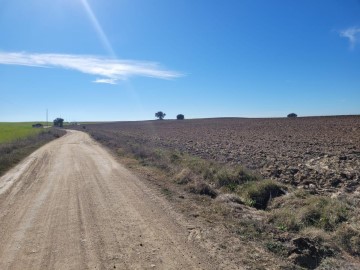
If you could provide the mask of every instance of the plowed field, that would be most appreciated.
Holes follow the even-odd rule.
[[[174,149],[223,163],[232,164],[240,164],[258,172],[266,178],[271,178],[297,186],[316,189],[320,191],[334,191],[340,189],[349,192],[353,192],[358,188],[360,180],[360,116],[338,116],[334,117],[311,117],[290,119],[286,118],[260,119],[226,118],[190,120],[177,120],[126,122],[87,125],[86,128],[96,139],[106,141],[108,145],[115,147],[120,146],[121,142],[125,140],[153,146]]]

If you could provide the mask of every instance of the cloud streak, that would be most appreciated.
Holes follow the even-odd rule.
[[[360,42],[360,27],[350,27],[350,28],[340,31],[340,36],[348,39],[350,43],[350,47],[353,49],[356,45],[356,44]]]
[[[183,76],[181,73],[161,68],[158,63],[141,61],[109,59],[97,56],[85,55],[53,54],[31,54],[23,52],[14,52],[10,53],[6,52],[0,52],[0,64],[46,68],[57,68],[73,70],[86,74],[98,76],[94,81],[96,83],[115,84],[120,80],[125,80],[131,77],[139,76],[144,77],[148,77],[160,79],[172,79]]]

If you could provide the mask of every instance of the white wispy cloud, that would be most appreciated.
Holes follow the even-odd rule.
[[[183,76],[182,74],[177,72],[161,68],[158,63],[141,61],[109,59],[103,57],[87,55],[52,54],[34,54],[23,52],[0,52],[0,64],[48,68],[58,68],[75,70],[83,73],[98,76],[93,82],[97,83],[116,84],[119,80],[123,80],[135,76],[149,77],[161,79],[171,79]]]
[[[360,42],[360,27],[350,27],[350,28],[340,31],[340,36],[348,39],[350,43],[351,48],[353,48],[357,45],[356,44]]]

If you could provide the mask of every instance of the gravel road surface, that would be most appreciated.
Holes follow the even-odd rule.
[[[199,246],[190,240],[191,226],[173,211],[165,199],[117,162],[110,154],[86,134],[78,131],[69,131],[66,135],[42,147],[6,174],[0,178],[0,269],[212,269],[216,269],[216,265]]]

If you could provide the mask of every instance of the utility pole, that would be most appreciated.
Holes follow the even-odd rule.
[[[46,109],[46,126],[48,127],[49,126],[48,123],[48,109]]]

